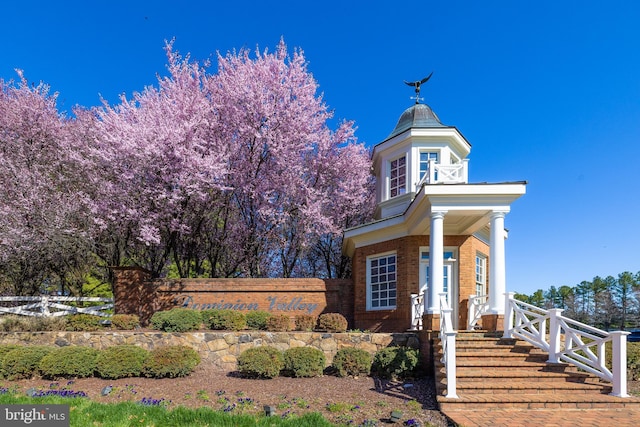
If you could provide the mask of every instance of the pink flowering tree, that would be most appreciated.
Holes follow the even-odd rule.
[[[67,119],[59,114],[56,105],[57,94],[50,95],[48,86],[42,84],[30,86],[19,70],[19,82],[0,80],[0,196],[0,281],[9,287],[6,291],[19,294],[32,294],[53,288],[66,292],[78,292],[92,263],[92,236],[94,207],[91,199],[81,185],[84,181],[77,168],[79,156]]]

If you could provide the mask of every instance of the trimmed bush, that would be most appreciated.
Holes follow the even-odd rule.
[[[140,320],[137,315],[125,314],[116,314],[111,317],[111,326],[113,329],[124,330],[134,330],[140,326]]]
[[[96,331],[102,328],[100,321],[103,320],[98,316],[80,313],[82,314],[77,314],[71,315],[67,317],[67,329],[74,331]]]
[[[281,351],[273,347],[264,346],[247,349],[238,356],[238,371],[245,376],[252,378],[273,378],[277,377],[284,366],[284,359]]]
[[[143,374],[148,377],[157,378],[168,378],[183,377],[190,374],[200,362],[200,357],[197,351],[190,347],[178,345],[174,346],[169,346],[159,347],[151,351],[143,367]]]
[[[295,322],[296,330],[301,331],[305,331],[310,332],[314,329],[318,320],[316,316],[306,314],[302,314],[295,317]]]
[[[238,311],[225,309],[226,310],[218,309],[212,310],[205,310],[201,312],[202,320],[205,326],[210,329],[217,330],[226,330],[239,331],[246,328],[246,319],[244,314]]]
[[[96,361],[99,351],[91,347],[79,346],[67,346],[53,349],[50,353],[43,357],[39,364],[39,369],[43,377],[51,379],[58,377],[64,377],[68,378],[72,377],[83,378],[93,376],[96,368]]]
[[[271,315],[269,312],[261,310],[257,310],[253,311],[249,311],[245,316],[248,329],[257,330],[267,330],[267,320]]]
[[[357,376],[361,374],[368,375],[371,369],[372,361],[372,356],[367,351],[352,347],[347,347],[338,351],[334,357],[332,365],[336,370],[339,377],[352,376]]]
[[[319,329],[324,330],[331,332],[337,333],[346,331],[348,326],[348,322],[346,318],[342,315],[338,313],[324,313],[319,316],[318,325]]]
[[[284,353],[284,371],[287,375],[295,377],[314,377],[322,375],[325,367],[325,357],[322,351],[313,347],[295,347],[287,349]]]
[[[150,320],[152,328],[166,332],[183,332],[192,331],[200,329],[202,322],[201,315],[199,311],[183,308],[174,308],[167,311],[160,311],[153,314]]]
[[[39,373],[38,368],[39,364],[44,357],[53,350],[51,347],[43,346],[28,346],[18,348],[10,351],[5,354],[2,360],[2,373],[4,377],[10,380],[25,379],[31,378],[35,374]]]
[[[415,349],[406,347],[390,347],[379,350],[374,356],[372,368],[372,372],[381,377],[391,379],[408,377],[414,375],[419,363],[419,351]]]
[[[51,317],[42,317],[20,316],[4,315],[0,321],[0,331],[9,332],[22,332],[45,331],[65,331],[67,326],[67,321],[63,316]]]
[[[101,350],[96,358],[96,372],[99,377],[107,379],[114,379],[141,376],[144,365],[149,355],[148,351],[140,347],[133,345],[117,345]]]
[[[275,315],[271,315],[267,320],[266,330],[274,332],[285,332],[291,330],[291,320],[288,315],[282,314]]]

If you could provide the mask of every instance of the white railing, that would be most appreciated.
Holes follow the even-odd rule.
[[[445,368],[447,381],[447,393],[445,397],[450,398],[458,398],[456,391],[456,337],[457,333],[453,328],[453,321],[452,317],[453,309],[449,307],[447,300],[447,293],[440,293],[440,337],[442,348],[442,352],[443,356],[441,360]]]
[[[468,315],[467,330],[474,330],[478,325],[478,323],[481,319],[483,314],[487,313],[489,309],[488,295],[470,295],[469,299],[468,308]]]
[[[560,315],[563,310],[559,309],[545,310],[535,306],[516,300],[513,293],[508,293],[506,297],[504,338],[520,338],[549,353],[549,363],[567,362],[612,383],[612,395],[620,397],[628,397],[627,388],[626,345],[628,332],[621,331],[607,332],[573,320]],[[606,346],[607,342],[611,342],[611,357],[612,367],[611,371],[606,365]]]
[[[411,317],[411,326],[410,330],[422,330],[422,320],[424,312],[424,292],[419,294],[411,294],[411,308],[412,312]]]
[[[56,296],[4,296],[0,298],[0,302],[28,302],[30,303],[17,306],[7,307],[0,306],[0,315],[5,314],[10,314],[39,317],[54,317],[80,313],[94,315],[104,317],[108,317],[112,315],[105,311],[113,308],[113,299],[96,297],[78,297]],[[80,307],[63,304],[60,302],[73,302],[77,303],[90,302],[105,302],[106,304],[96,306]]]
[[[430,159],[428,163],[428,169],[422,179],[418,182],[417,186],[418,188],[423,184],[431,184],[442,183],[446,184],[463,183],[468,183],[468,158],[459,163],[446,165],[436,163],[435,159]]]

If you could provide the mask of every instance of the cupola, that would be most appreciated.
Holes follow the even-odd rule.
[[[373,165],[376,178],[376,219],[381,219],[403,213],[423,185],[448,185],[468,183],[468,157],[471,146],[461,133],[454,127],[443,124],[430,106],[417,102],[402,113],[395,127],[388,137],[373,148]],[[419,101],[419,90],[416,97]]]

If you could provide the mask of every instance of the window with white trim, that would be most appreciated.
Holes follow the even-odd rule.
[[[435,160],[436,163],[438,163],[438,152],[433,152],[421,151],[419,161],[419,178],[421,181],[428,172],[429,166],[429,160]]]
[[[368,257],[367,260],[367,310],[375,310],[396,309],[397,277],[397,254],[394,252],[386,254]]]
[[[402,156],[390,162],[390,197],[395,197],[406,193],[406,156]]]
[[[485,295],[486,293],[486,264],[487,258],[483,254],[477,253],[475,259],[475,270],[476,292],[476,296]]]

